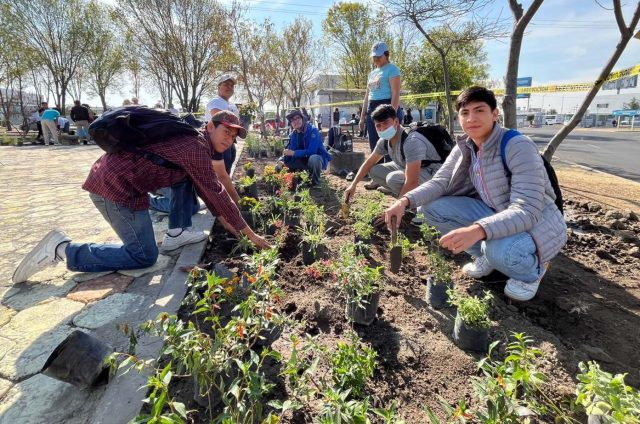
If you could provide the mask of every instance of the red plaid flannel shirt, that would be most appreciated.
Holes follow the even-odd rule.
[[[154,153],[180,166],[181,169],[176,170],[157,165],[139,155],[125,151],[104,154],[94,163],[87,179],[82,188],[135,211],[147,209],[149,205],[148,193],[164,187],[170,186],[187,178],[191,180],[196,190],[214,216],[222,216],[235,230],[241,230],[247,226],[238,209],[219,180],[212,166],[211,159],[213,151],[210,143],[203,136],[179,136],[166,141],[145,146],[144,150]]]

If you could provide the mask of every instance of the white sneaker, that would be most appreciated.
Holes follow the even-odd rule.
[[[191,231],[188,229],[184,229],[178,236],[172,237],[165,233],[162,243],[162,247],[163,251],[171,251],[179,248],[186,245],[201,242],[207,238],[207,234],[201,231]]]
[[[470,277],[475,278],[481,278],[490,274],[494,270],[489,263],[484,255],[480,257],[474,258],[473,262],[468,263],[464,265],[462,269],[463,273]]]
[[[542,273],[536,281],[532,283],[526,283],[522,281],[511,278],[508,280],[504,290],[504,294],[511,299],[522,302],[531,300],[536,294],[542,279],[547,271],[549,263],[546,263]]]
[[[32,275],[49,266],[53,265],[62,260],[56,254],[56,249],[59,244],[65,242],[71,242],[70,238],[63,232],[59,230],[53,230],[48,233],[43,238],[23,259],[16,269],[12,277],[13,283],[21,283],[27,281]]]

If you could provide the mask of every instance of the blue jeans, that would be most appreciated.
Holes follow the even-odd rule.
[[[235,161],[236,157],[236,145],[234,142],[228,149],[223,152],[223,158],[226,170],[228,175],[231,175],[231,170],[232,166]]]
[[[149,195],[150,208],[169,214],[168,229],[179,228],[186,228],[191,227],[192,223],[191,216],[199,211],[199,203],[191,181],[187,179],[168,187],[158,190],[159,196]]]
[[[123,244],[70,243],[65,249],[68,269],[74,271],[91,272],[112,271],[150,267],[158,260],[158,250],[150,217],[147,210],[135,211],[117,204],[96,194],[90,193],[90,197],[94,204],[122,241]]]
[[[542,272],[539,266],[535,243],[529,233],[524,232],[502,238],[485,241],[480,241],[465,251],[475,257],[485,256],[491,266],[509,277],[528,283],[536,282]],[[436,227],[442,235],[456,229],[469,226],[479,219],[496,214],[495,212],[482,201],[474,198],[459,196],[445,196],[418,208],[418,214],[422,213],[428,223]]]
[[[312,184],[316,185],[320,183],[320,178],[322,170],[323,164],[323,158],[319,155],[312,155],[308,158],[297,158],[290,162],[284,165],[291,171],[306,170],[310,172]]]

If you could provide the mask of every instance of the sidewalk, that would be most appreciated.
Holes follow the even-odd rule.
[[[81,188],[93,162],[104,152],[95,146],[27,146],[21,147],[0,147],[0,221],[3,227],[3,236],[0,242],[0,423],[123,423],[134,417],[140,409],[146,391],[139,388],[146,383],[146,375],[139,375],[134,372],[115,378],[106,386],[92,390],[79,388],[39,374],[39,370],[55,347],[75,329],[91,333],[114,347],[118,351],[127,351],[128,339],[116,330],[116,324],[125,322],[133,327],[163,311],[175,313],[184,297],[186,275],[178,267],[198,263],[207,242],[191,245],[179,250],[171,256],[161,255],[157,264],[148,269],[110,273],[80,273],[67,271],[64,263],[35,275],[29,282],[12,287],[11,276],[22,257],[52,228],[61,228],[74,240],[100,242],[119,240]],[[142,338],[138,346],[138,354],[145,358],[155,358],[161,345],[159,340]],[[194,227],[209,231],[214,219],[207,210],[194,217]],[[166,219],[155,223],[156,240],[160,241],[166,227]]]

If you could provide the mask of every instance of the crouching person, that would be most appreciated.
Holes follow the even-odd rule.
[[[331,157],[324,146],[318,129],[309,124],[300,110],[292,110],[286,117],[291,124],[293,131],[289,137],[289,142],[287,148],[283,152],[283,156],[279,160],[280,164],[286,166],[290,171],[304,170],[308,171],[311,176],[312,186],[319,186],[322,171],[326,169]]]
[[[353,181],[345,192],[345,202],[349,202],[353,198],[358,183],[369,174],[373,182],[391,192],[394,196],[399,197],[412,190],[421,184],[429,180],[441,165],[441,159],[432,143],[424,136],[416,131],[406,134],[400,125],[395,109],[390,105],[380,105],[371,113],[379,138],[373,151],[359,169]],[[379,163],[386,154],[390,156],[391,162]]]
[[[177,136],[144,146],[145,155],[125,150],[104,154],[95,162],[83,187],[87,191],[94,204],[122,241],[122,244],[75,243],[63,232],[58,230],[50,231],[20,263],[13,276],[13,283],[23,282],[40,270],[63,259],[71,271],[93,272],[122,270],[149,267],[157,261],[158,250],[148,209],[149,203],[148,193],[163,187],[171,186],[186,179],[190,181],[208,208],[233,235],[244,234],[258,247],[266,249],[270,245],[246,224],[237,207],[219,180],[211,163],[214,143],[207,137],[215,137],[218,152],[223,151],[231,145],[235,136],[239,134],[244,137],[246,130],[240,126],[238,117],[230,113],[220,119],[216,126],[212,125],[204,136],[197,133]],[[164,166],[157,159],[171,162],[175,167]]]
[[[463,272],[474,278],[486,276],[495,269],[510,277],[503,291],[507,297],[519,301],[528,301],[535,296],[549,263],[567,242],[566,225],[561,212],[555,204],[555,194],[536,146],[531,139],[518,133],[505,136],[510,130],[501,127],[498,121],[497,103],[493,92],[481,87],[470,87],[458,96],[457,103],[459,121],[465,133],[457,142],[444,164],[431,180],[406,194],[385,211],[385,218],[389,226],[392,216],[401,217],[407,207],[419,209],[428,223],[434,226],[443,234],[439,244],[456,254],[466,250],[474,259],[463,267]],[[504,164],[501,150],[504,145]]]

